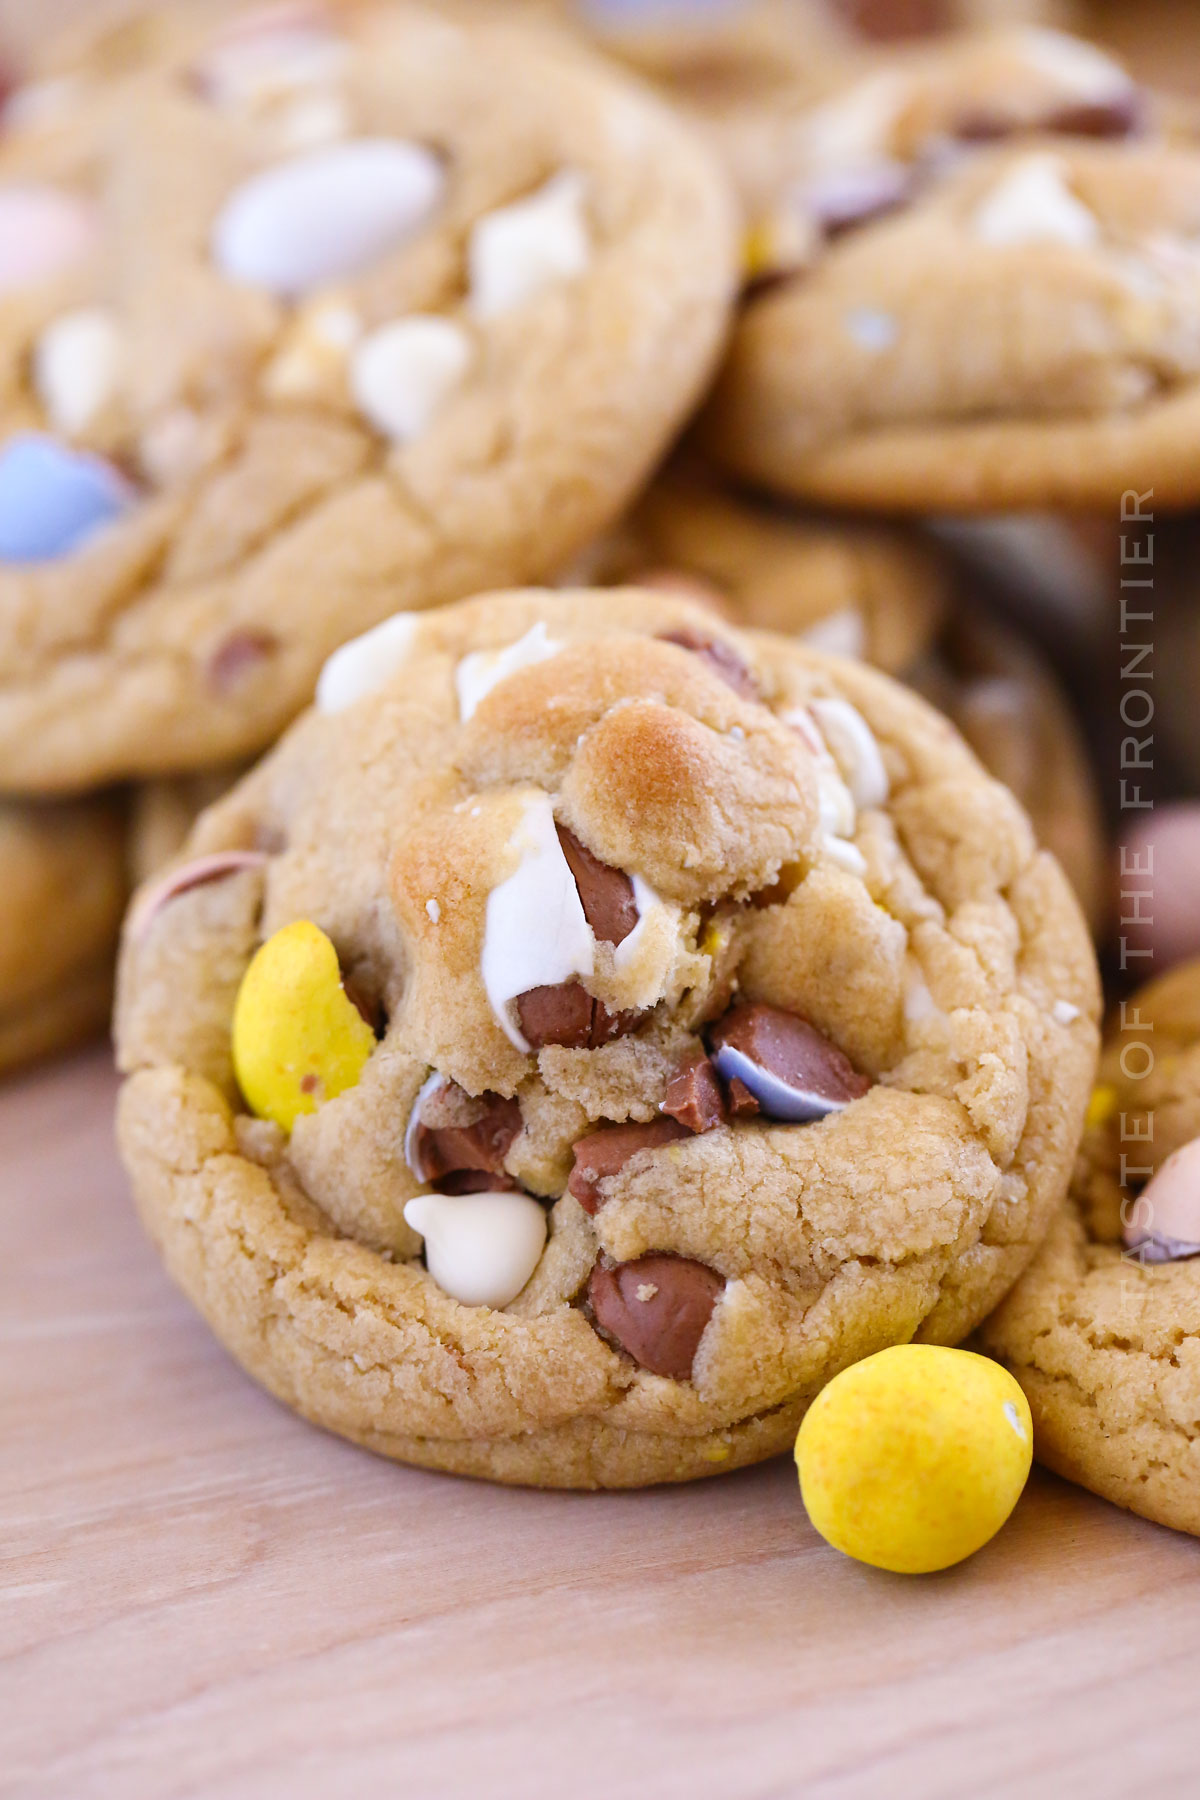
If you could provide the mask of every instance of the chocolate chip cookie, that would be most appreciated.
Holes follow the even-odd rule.
[[[1195,500],[1200,343],[1194,330],[1199,274],[1193,245],[1200,218],[1200,154],[1138,134],[1140,101],[1132,84],[1055,114],[959,116],[955,132],[972,147],[945,152],[945,108],[914,109],[909,125],[897,125],[883,77],[852,153],[832,134],[832,168],[839,181],[853,173],[854,202],[828,226],[809,190],[810,248],[797,251],[796,274],[776,279],[748,302],[705,425],[707,445],[735,472],[804,498],[938,512],[983,512],[1034,506],[1116,511],[1123,491],[1153,489],[1160,508],[1179,507]]]
[[[322,662],[338,644],[401,606],[423,608],[494,583],[552,571],[618,515],[703,387],[722,336],[737,261],[732,201],[708,151],[662,104],[596,59],[477,15],[468,23],[407,7],[347,3],[309,21],[236,25],[128,79],[118,120],[96,143],[86,133],[17,129],[0,146],[0,789],[44,791],[209,765],[255,752],[309,699]]]
[[[1097,971],[1075,900],[1019,808],[937,713],[882,674],[770,634],[736,631],[708,610],[653,590],[505,593],[387,622],[330,659],[313,710],[198,826],[181,861],[138,896],[127,923],[118,1006],[121,1147],[142,1213],[173,1274],[244,1366],[304,1415],[388,1455],[442,1469],[547,1486],[629,1485],[717,1473],[785,1448],[810,1397],[840,1367],[890,1342],[959,1340],[1022,1271],[1065,1190],[1096,1058]]]
[[[98,1032],[108,1018],[116,942],[126,893],[123,823],[119,807],[104,800],[66,804],[8,804],[0,806],[0,1066],[1,1073]]]
[[[1188,963],[1151,984],[1122,1005],[1112,1021],[1068,1207],[1056,1221],[1033,1265],[981,1332],[983,1346],[1012,1370],[1028,1396],[1034,1420],[1035,1453],[1046,1465],[1124,1507],[1177,1529],[1200,1535],[1200,1182],[1200,962]]]

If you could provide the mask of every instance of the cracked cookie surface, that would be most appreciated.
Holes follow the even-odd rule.
[[[812,1394],[840,1367],[892,1341],[954,1342],[970,1331],[1023,1269],[1065,1189],[1095,1058],[1096,968],[1075,900],[1020,810],[939,715],[881,674],[721,620],[668,594],[632,590],[505,593],[391,622],[330,660],[313,710],[198,826],[179,866],[143,893],[130,913],[119,983],[120,1142],[143,1216],[175,1277],[249,1371],[310,1418],[402,1461],[538,1485],[630,1485],[720,1472],[784,1448]]]
[[[1056,1220],[1031,1268],[980,1332],[981,1345],[1013,1372],[1031,1401],[1037,1458],[1073,1481],[1147,1518],[1200,1536],[1200,1245],[1185,1238],[1190,1211],[1200,1237],[1196,1154],[1200,1137],[1200,962],[1190,962],[1155,981],[1128,1000],[1112,1023],[1067,1208]]]
[[[0,202],[37,213],[41,261],[0,279],[0,787],[48,791],[230,760],[262,748],[306,702],[329,651],[400,605],[424,608],[492,584],[548,574],[620,513],[703,386],[722,336],[737,261],[731,199],[710,154],[664,106],[597,60],[493,22],[348,2],[303,28],[229,30],[123,77],[121,108],[84,110],[75,129],[33,121],[0,139]]]

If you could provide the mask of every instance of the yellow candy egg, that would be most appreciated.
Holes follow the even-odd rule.
[[[844,1370],[821,1391],[802,1422],[794,1448],[803,1500],[813,1526],[833,1547],[862,1562],[898,1573],[926,1573],[950,1567],[984,1546],[1008,1519],[1026,1483],[1032,1459],[1032,1424],[1027,1401],[1018,1383],[998,1364],[970,1352],[925,1345],[905,1345],[888,1348]]]
[[[331,940],[313,923],[301,920],[279,929],[259,948],[248,967],[238,992],[233,1021],[233,1057],[236,1076],[247,1104],[256,1115],[271,1120],[290,1133],[296,1119],[357,1084],[376,1037],[344,990],[337,953]]]

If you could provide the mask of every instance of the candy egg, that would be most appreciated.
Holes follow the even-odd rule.
[[[256,174],[235,191],[215,222],[212,243],[215,262],[230,279],[263,288],[283,298],[298,298],[325,284],[354,275],[399,246],[425,223],[440,198],[445,178],[439,158],[420,144],[388,139],[360,139],[300,155]]]
[[[1122,1233],[1127,1247],[1138,1252],[1143,1262],[1168,1262],[1193,1257],[1200,1251],[1200,1139],[1193,1139],[1173,1152],[1151,1178],[1129,1211]]]
[[[449,1195],[433,1193],[409,1201],[404,1208],[406,1222],[424,1237],[425,1258],[430,1275],[446,1293],[465,1304],[503,1308],[522,1291],[540,1260],[547,1234],[546,1213],[536,1200],[524,1193],[500,1191]]]
[[[1026,1398],[1014,1378],[996,1363],[974,1353],[925,1345],[891,1346],[843,1371],[820,1392],[803,1421],[794,1447],[803,1500],[813,1526],[835,1548],[863,1563],[899,1573],[926,1573],[950,1567],[985,1545],[1010,1516],[1028,1478],[1032,1455],[1032,1422]]]
[[[132,490],[114,467],[97,456],[68,449],[47,436],[25,433],[14,436],[0,453],[0,563],[39,563],[73,552],[97,530],[119,517],[132,502]]]
[[[30,184],[0,187],[0,294],[26,288],[51,279],[88,254],[95,243],[96,225],[93,209],[82,198],[56,188]]]
[[[233,1059],[238,1082],[251,1111],[290,1132],[297,1118],[356,1085],[375,1043],[374,1034],[344,990],[336,949],[328,937],[312,922],[300,920],[278,930],[256,952],[240,985],[233,1018]]]

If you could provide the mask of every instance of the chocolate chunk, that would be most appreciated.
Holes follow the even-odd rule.
[[[598,940],[618,945],[632,932],[639,920],[632,880],[624,872],[603,863],[566,828],[556,826],[558,839],[574,880],[588,925]]]
[[[431,1184],[438,1192],[448,1195],[458,1195],[470,1193],[520,1191],[519,1184],[506,1173],[489,1173],[484,1171],[456,1170],[434,1179]]]
[[[597,1322],[644,1368],[653,1373],[678,1380],[690,1380],[696,1350],[725,1284],[722,1276],[699,1261],[663,1254],[654,1254],[610,1267],[594,1266],[589,1282],[588,1297]]]
[[[702,1049],[692,1053],[679,1065],[668,1084],[662,1110],[667,1116],[678,1121],[693,1133],[702,1133],[712,1129],[724,1122],[725,1113],[724,1098],[714,1066]]]
[[[868,1092],[871,1081],[859,1073],[840,1049],[799,1016],[759,1001],[736,1006],[711,1030],[710,1043],[714,1064],[731,1089],[731,1110],[737,1115],[745,1107],[744,1094],[754,1101],[767,1117],[792,1123],[818,1119]]]
[[[237,686],[243,677],[273,654],[280,643],[272,634],[247,630],[239,630],[234,632],[221,643],[209,659],[207,671],[209,684],[218,695],[228,693]]]
[[[660,634],[660,641],[674,644],[703,658],[720,678],[744,699],[755,700],[759,699],[759,687],[754,675],[733,648],[720,639],[709,638],[689,627],[675,632]]]
[[[587,992],[578,981],[571,981],[557,985],[535,988],[517,997],[515,1003],[521,1032],[534,1050],[550,1045],[568,1048],[593,1048],[627,1034],[635,1028],[640,1015],[633,1011],[613,1013]]]
[[[734,1120],[758,1115],[761,1111],[759,1103],[753,1094],[740,1079],[735,1077],[728,1082],[728,1103],[730,1115]]]
[[[419,1180],[441,1184],[446,1178],[470,1172],[490,1177],[481,1185],[485,1189],[509,1185],[494,1178],[503,1174],[503,1161],[522,1126],[518,1101],[489,1091],[474,1097],[452,1081],[444,1080],[424,1090],[418,1101],[405,1144],[406,1158]],[[471,1188],[453,1187],[444,1191],[479,1191]]]
[[[603,1202],[597,1188],[600,1180],[618,1173],[630,1158],[641,1150],[655,1148],[689,1136],[689,1131],[684,1125],[671,1118],[661,1118],[652,1122],[610,1126],[587,1134],[573,1145],[575,1161],[568,1183],[568,1190],[589,1214],[594,1215]]]
[[[1146,122],[1145,96],[1141,90],[1131,86],[1127,92],[1104,102],[1079,103],[1061,108],[1046,120],[1047,128],[1054,133],[1101,138],[1122,138],[1136,135],[1144,129]]]

